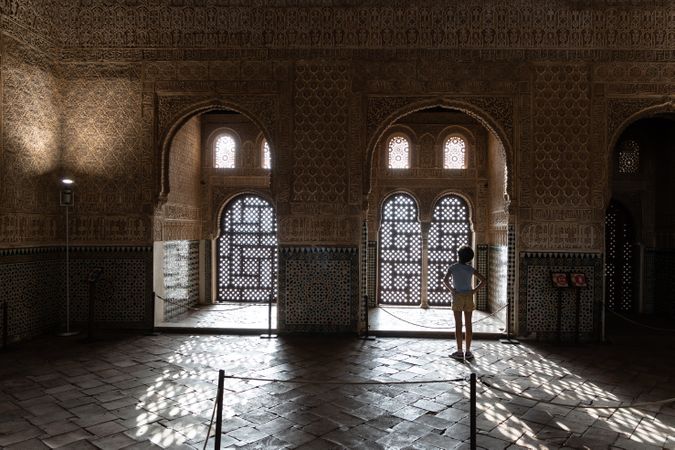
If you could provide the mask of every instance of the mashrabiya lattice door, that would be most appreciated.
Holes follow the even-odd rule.
[[[384,304],[419,305],[421,301],[422,238],[416,203],[410,196],[403,194],[397,194],[386,200],[383,207],[379,237],[379,303]]]
[[[427,286],[429,305],[449,305],[452,299],[450,292],[443,286],[442,281],[449,265],[457,261],[457,251],[460,247],[471,244],[471,232],[469,218],[469,209],[467,204],[460,196],[448,195],[439,200],[434,209],[428,237],[428,252],[429,256]]]
[[[217,274],[217,301],[254,302],[268,302],[270,294],[276,298],[277,288],[278,257],[276,216],[272,205],[263,198],[251,194],[235,198],[226,208],[221,219],[221,234],[217,242],[218,251]]]

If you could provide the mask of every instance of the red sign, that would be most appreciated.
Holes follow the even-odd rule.
[[[587,279],[585,274],[583,273],[571,273],[570,276],[571,282],[573,286],[579,288],[583,287],[587,287]]]
[[[559,288],[565,288],[569,287],[569,281],[568,274],[563,272],[552,272],[551,274],[552,280],[554,287]]]

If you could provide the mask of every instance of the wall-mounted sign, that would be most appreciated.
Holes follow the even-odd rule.
[[[571,273],[570,274],[570,279],[572,286],[579,288],[584,288],[588,286],[587,281],[586,275],[583,273],[577,273],[573,272]]]
[[[559,288],[565,288],[569,287],[569,278],[567,273],[563,272],[551,272],[552,284],[553,282],[554,287]]]

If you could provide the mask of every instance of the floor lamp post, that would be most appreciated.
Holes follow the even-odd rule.
[[[70,331],[70,263],[69,252],[70,248],[69,235],[69,208],[74,205],[74,192],[71,186],[75,183],[71,178],[63,178],[61,181],[64,186],[60,193],[60,205],[65,207],[65,250],[66,262],[65,266],[66,274],[66,328],[65,332],[59,333],[59,336],[70,336],[78,334],[78,331]]]

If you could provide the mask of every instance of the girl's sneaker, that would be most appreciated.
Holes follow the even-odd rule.
[[[450,355],[451,358],[462,361],[464,360],[464,353],[461,351],[457,351],[451,354]]]
[[[474,356],[471,351],[467,351],[464,356],[466,360],[473,360],[474,358]]]

